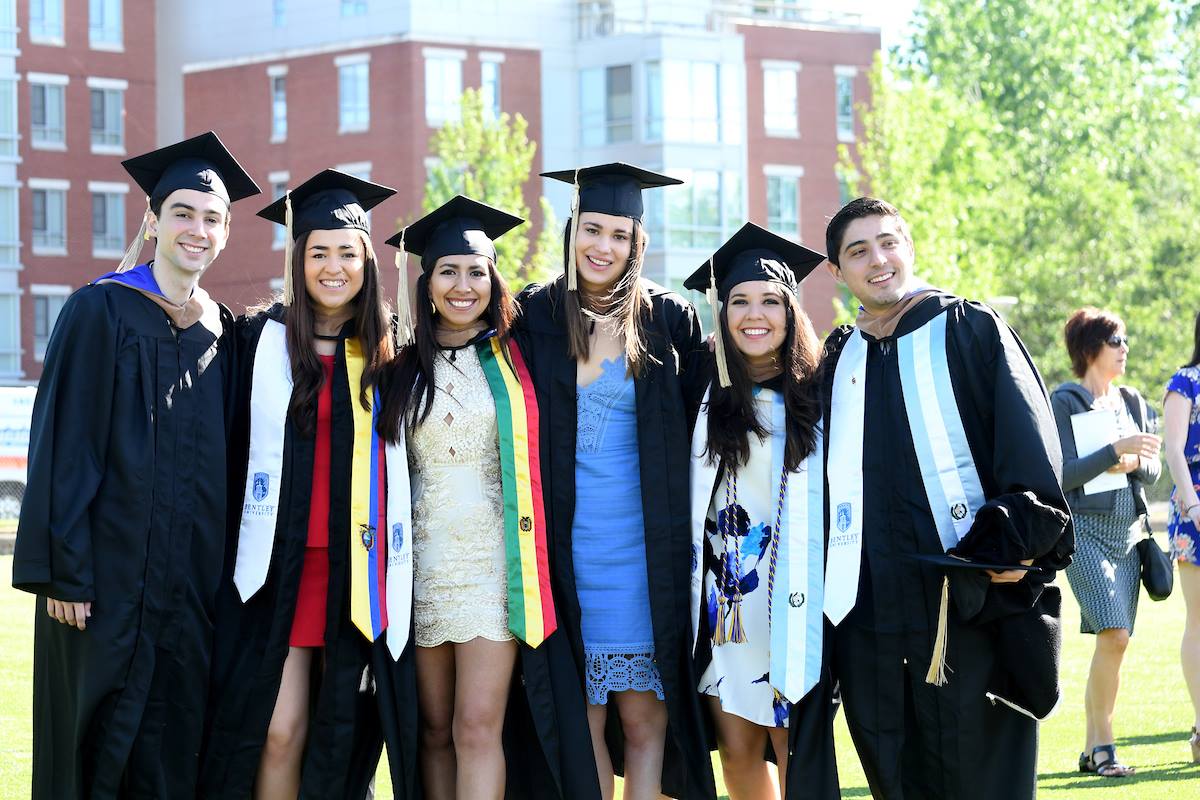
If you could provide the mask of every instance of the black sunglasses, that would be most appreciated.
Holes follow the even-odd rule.
[[[1105,343],[1111,347],[1118,348],[1123,345],[1128,346],[1130,341],[1128,335],[1118,335],[1114,334],[1106,339]]]

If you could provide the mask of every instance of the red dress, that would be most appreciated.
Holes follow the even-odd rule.
[[[329,570],[328,541],[330,498],[330,485],[332,386],[335,355],[319,355],[325,371],[325,378],[318,396],[316,431],[306,550],[289,643],[292,647],[323,647],[325,643],[326,614]]]

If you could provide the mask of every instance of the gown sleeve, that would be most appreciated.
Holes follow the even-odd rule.
[[[31,423],[27,485],[21,511],[14,553],[13,587],[67,602],[94,601],[92,541],[89,507],[104,477],[115,385],[120,324],[105,287],[88,286],[75,293],[63,307],[49,343]]]
[[[695,423],[699,408],[712,377],[712,360],[694,307],[689,303],[684,303],[679,319],[676,323],[672,332],[672,344],[678,354],[681,386],[687,415],[689,433]]]

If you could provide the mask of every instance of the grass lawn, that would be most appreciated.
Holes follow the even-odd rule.
[[[1061,799],[1181,800],[1200,796],[1200,765],[1191,765],[1186,739],[1191,720],[1178,660],[1178,644],[1183,622],[1183,603],[1178,591],[1166,602],[1154,603],[1142,597],[1137,631],[1122,672],[1123,684],[1117,710],[1118,749],[1122,760],[1139,768],[1137,776],[1121,780],[1106,780],[1074,772],[1082,741],[1083,722],[1082,695],[1093,639],[1078,634],[1078,611],[1068,590],[1064,590],[1064,701],[1057,714],[1043,725],[1039,766],[1039,797]],[[33,597],[11,589],[12,556],[0,557],[0,797],[10,800],[28,797],[31,760],[30,730]],[[844,798],[870,797],[839,714],[838,749]],[[381,770],[377,788],[379,797],[391,796],[385,770]]]

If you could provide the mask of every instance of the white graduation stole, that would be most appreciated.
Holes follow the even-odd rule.
[[[928,503],[943,550],[953,548],[969,530],[979,509],[986,502],[955,397],[947,360],[947,314],[944,310],[923,326],[895,340],[905,409]],[[826,614],[834,624],[840,622],[854,605],[858,587],[861,558],[863,420],[865,411],[865,372],[868,346],[858,329],[853,330],[835,368],[830,425],[829,487],[832,524],[827,572]]]
[[[286,423],[293,385],[286,343],[286,328],[282,323],[267,319],[255,348],[250,401],[250,442],[247,474],[234,571],[234,583],[243,602],[248,601],[264,584],[268,573],[278,519]],[[407,643],[412,611],[412,550],[411,493],[406,450],[402,430],[399,443],[385,445],[385,461],[388,479],[385,596],[388,618],[387,645],[393,657],[398,659]]]
[[[796,703],[816,685],[820,676],[823,644],[824,542],[824,489],[822,432],[819,424],[816,431],[816,446],[797,472],[789,473],[784,502],[783,521],[771,600],[770,655],[769,683],[786,699]],[[704,528],[719,469],[705,457],[708,425],[708,396],[706,392],[694,430],[691,449],[692,595],[692,645],[694,651],[699,629],[699,615],[704,613],[703,578],[703,550]],[[781,473],[786,432],[786,412],[781,398],[775,398],[772,417],[773,480]]]

